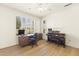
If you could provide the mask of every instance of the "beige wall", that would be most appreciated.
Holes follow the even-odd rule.
[[[66,45],[68,45],[74,47],[79,48],[79,5],[75,5],[77,6],[70,7],[67,9],[57,13],[53,14],[50,15],[42,19],[42,20],[46,20],[46,31],[47,29],[48,28],[57,29],[61,31],[62,32],[66,33]],[[11,9],[7,7],[3,6],[0,6],[0,48],[3,48],[15,45],[17,44],[16,33],[16,16],[24,16],[29,17],[35,21],[35,25],[34,28],[35,28],[34,32],[40,32],[40,19],[38,18],[27,14],[16,10],[15,9]],[[43,27],[42,24],[41,27]],[[42,31],[42,28],[41,29]]]
[[[40,22],[39,18],[38,18],[34,16],[29,15],[23,12],[18,11],[14,9],[13,9],[3,6],[0,5],[0,48],[3,48],[15,45],[17,44],[16,33],[16,16],[23,16],[30,17],[33,21],[34,19],[35,24],[34,22],[35,26],[33,27],[35,28],[34,32],[40,32],[39,28],[40,30],[39,24],[40,26]]]
[[[67,8],[67,9],[57,13],[53,14],[50,15],[44,18],[43,20],[46,20],[46,24],[47,28],[51,28],[56,30],[56,29],[61,31],[62,32],[66,33],[66,45],[68,45],[74,47],[79,48],[79,4],[77,5],[75,5],[71,7],[72,6],[68,7]]]

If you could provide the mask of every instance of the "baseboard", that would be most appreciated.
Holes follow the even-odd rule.
[[[3,46],[0,46],[0,49],[6,48],[19,44],[15,42],[14,43]]]
[[[66,46],[74,48],[78,48],[79,50],[79,47],[74,45],[66,44]]]

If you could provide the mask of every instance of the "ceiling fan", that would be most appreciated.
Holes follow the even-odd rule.
[[[72,3],[69,3],[64,6],[65,7],[70,6]]]

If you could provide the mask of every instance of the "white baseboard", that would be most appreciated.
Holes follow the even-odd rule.
[[[75,45],[67,44],[65,45],[68,46],[75,48],[79,48],[79,46]]]
[[[13,46],[19,44],[15,42],[14,43],[5,45],[4,46],[0,46],[0,50],[1,49]]]

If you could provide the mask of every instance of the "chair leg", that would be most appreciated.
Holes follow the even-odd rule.
[[[37,46],[38,46],[37,42],[36,45]]]
[[[33,49],[34,44],[32,42],[31,45]]]
[[[32,47],[33,49],[33,44]]]
[[[63,48],[65,48],[65,44],[63,44]]]

